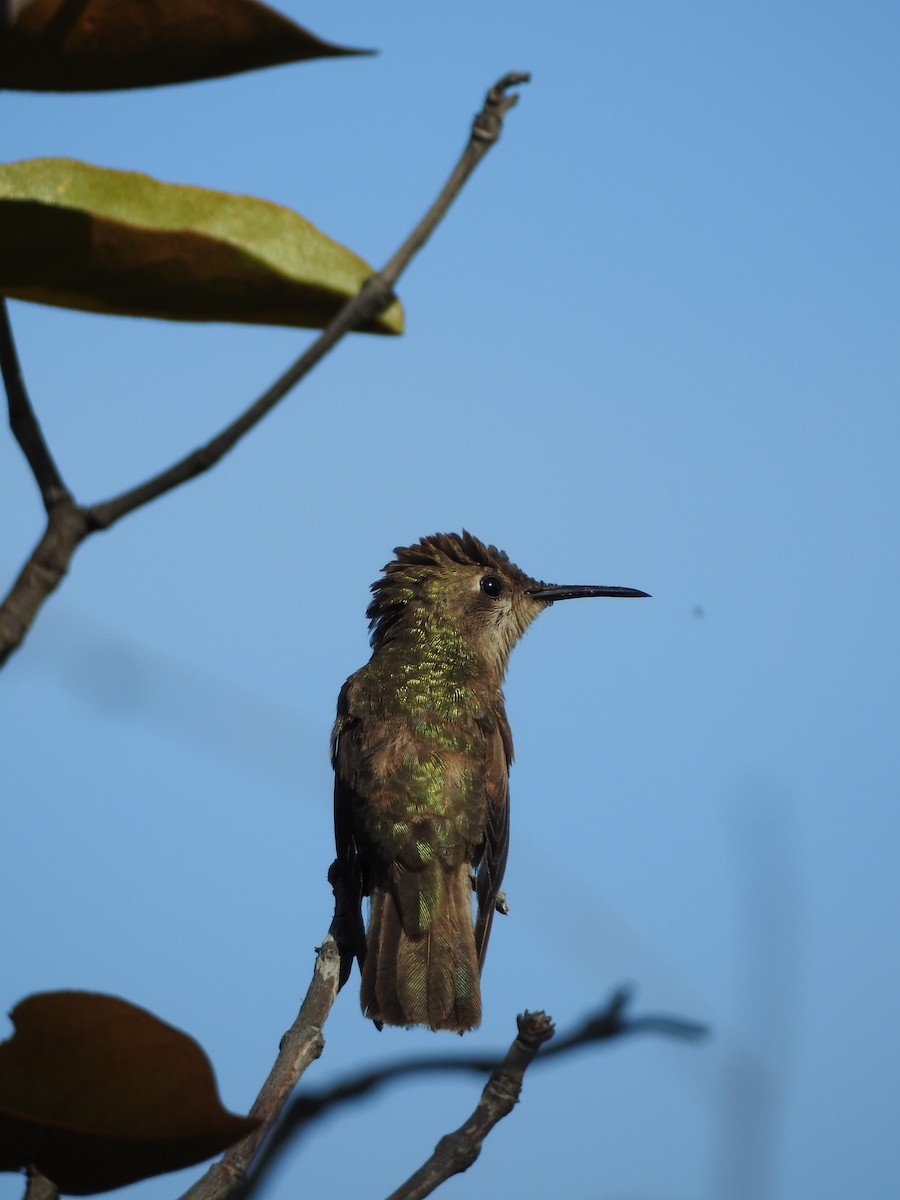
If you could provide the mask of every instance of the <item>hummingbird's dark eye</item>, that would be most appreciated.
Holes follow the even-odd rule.
[[[502,579],[492,575],[489,575],[482,578],[480,582],[480,588],[482,592],[491,597],[498,597],[504,590],[504,583]]]

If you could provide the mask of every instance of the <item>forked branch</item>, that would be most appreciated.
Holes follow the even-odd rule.
[[[355,1074],[326,1088],[315,1090],[305,1090],[293,1099],[253,1167],[243,1200],[258,1190],[282,1155],[315,1120],[342,1104],[369,1097],[381,1088],[410,1077],[448,1072],[474,1074],[482,1077],[500,1069],[505,1061],[496,1055],[447,1052],[394,1062]],[[707,1035],[708,1029],[700,1023],[666,1015],[632,1016],[628,1010],[632,995],[628,988],[619,988],[606,1004],[593,1012],[568,1034],[556,1037],[542,1051],[537,1061],[540,1065],[561,1055],[584,1050],[598,1043],[636,1034],[654,1033],[686,1040],[699,1040]],[[331,929],[340,944],[340,896],[336,893],[336,916]]]
[[[64,485],[45,442],[22,380],[6,307],[0,303],[0,362],[9,400],[10,421],[44,498],[49,521],[45,532],[0,608],[0,666],[20,644],[41,605],[59,584],[77,547],[89,534],[107,528],[126,515],[213,467],[349,332],[368,323],[392,301],[394,285],[417,252],[421,249],[483,157],[500,136],[505,113],[517,102],[517,94],[508,90],[529,80],[527,73],[508,73],[488,93],[482,110],[475,118],[466,148],[436,200],[385,267],[367,280],[358,294],[347,302],[326,329],[278,380],[237,418],[210,441],[140,485],[98,504],[84,507],[76,504]]]

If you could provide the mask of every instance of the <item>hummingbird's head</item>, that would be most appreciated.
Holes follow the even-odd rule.
[[[448,645],[462,642],[502,678],[513,646],[537,615],[556,600],[588,596],[646,596],[633,589],[601,587],[561,587],[545,584],[526,575],[503,552],[464,531],[460,534],[436,534],[408,547],[397,547],[394,560],[386,565],[382,578],[372,585],[373,598],[368,609],[372,646],[377,650],[393,638],[408,632],[436,642],[450,633]]]

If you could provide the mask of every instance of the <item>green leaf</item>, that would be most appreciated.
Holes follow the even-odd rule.
[[[13,16],[7,28],[0,28],[0,87],[42,91],[102,90],[154,86],[213,77],[307,59],[369,53],[328,43],[256,0],[101,0],[34,0],[13,5]]]
[[[292,211],[262,199],[189,186],[164,184],[142,174],[105,169],[66,159],[39,159],[0,165],[0,292],[15,298],[96,312],[196,321],[224,321],[323,328],[373,271],[363,260]],[[404,315],[396,300],[366,330],[381,333],[402,333]]]
[[[255,1119],[237,1116],[222,1108],[211,1066],[203,1051],[190,1037],[143,1010],[116,997],[82,992],[60,992],[32,995],[18,1004],[11,1014],[16,1033],[0,1047],[0,1170],[14,1171],[33,1164],[64,1193],[83,1194],[103,1191],[202,1161],[252,1133],[259,1123]]]

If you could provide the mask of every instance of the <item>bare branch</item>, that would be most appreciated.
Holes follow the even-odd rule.
[[[410,235],[384,268],[375,276],[385,288],[391,289],[410,261],[424,245],[477,165],[500,136],[505,115],[518,101],[518,94],[509,92],[510,88],[529,82],[531,77],[528,72],[509,72],[496,83],[487,94],[483,108],[474,118],[469,141],[460,159],[434,203]]]
[[[294,1024],[281,1040],[278,1056],[249,1114],[260,1119],[261,1124],[253,1133],[231,1148],[184,1195],[182,1200],[231,1200],[245,1191],[247,1167],[272,1129],[297,1082],[309,1065],[319,1057],[324,1046],[323,1027],[339,990],[340,956],[334,938],[329,934],[318,952],[312,981]]]
[[[553,1036],[554,1028],[551,1020],[544,1012],[526,1013],[517,1017],[519,1033],[501,1065],[493,1071],[471,1116],[456,1131],[443,1137],[426,1163],[390,1196],[388,1200],[417,1200],[430,1194],[443,1182],[453,1175],[464,1171],[475,1162],[480,1153],[484,1138],[498,1122],[511,1112],[520,1095],[525,1072],[544,1043]]]
[[[117,520],[211,468],[287,394],[347,333],[368,323],[392,301],[394,284],[433,231],[481,159],[499,137],[505,113],[518,99],[506,89],[529,80],[526,73],[509,73],[489,91],[483,109],[475,119],[468,144],[438,198],[386,266],[367,280],[357,295],[349,300],[319,337],[271,387],[212,440],[167,469],[137,487],[101,503],[85,508],[76,505],[66,490],[44,442],[24,388],[5,311],[0,326],[0,351],[12,418],[15,409],[17,425],[13,425],[48,507],[49,521],[47,530],[0,609],[0,666],[21,643],[41,604],[59,583],[77,546],[91,533],[111,527]],[[64,514],[54,525],[54,516],[63,508]]]

